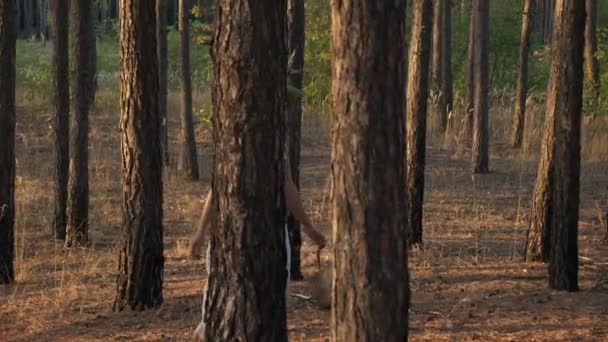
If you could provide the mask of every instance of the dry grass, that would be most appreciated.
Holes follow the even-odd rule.
[[[522,152],[507,148],[504,138],[509,129],[509,113],[499,102],[492,111],[492,137],[491,174],[472,178],[469,172],[469,149],[454,147],[455,134],[431,138],[429,145],[425,213],[425,247],[411,253],[410,267],[412,276],[411,338],[418,341],[504,340],[509,341],[605,341],[608,337],[608,283],[608,248],[600,243],[604,233],[596,211],[608,208],[608,123],[599,119],[585,124],[584,157],[581,188],[580,243],[581,264],[580,269],[581,292],[559,293],[546,289],[545,266],[520,262],[539,145],[541,107],[533,104],[526,133],[527,149]],[[134,340],[167,341],[190,340],[191,333],[200,318],[200,295],[204,281],[202,264],[187,259],[187,243],[200,208],[202,196],[209,184],[210,150],[208,138],[201,137],[199,152],[204,181],[197,184],[183,182],[171,168],[165,176],[165,303],[160,309],[144,312],[111,313],[117,265],[117,246],[120,235],[120,162],[117,113],[113,108],[91,116],[90,174],[91,181],[90,231],[93,244],[90,248],[66,250],[49,238],[52,209],[52,141],[45,121],[48,115],[23,107],[18,112],[17,146],[18,166],[17,189],[17,285],[0,288],[0,341],[130,341]],[[330,152],[327,122],[321,115],[308,114],[304,126],[302,166],[304,198],[313,220],[327,232],[329,228],[329,209],[326,202]],[[326,341],[329,330],[329,312],[318,309],[314,301],[291,297],[289,312],[289,328],[293,341]],[[316,257],[311,246],[305,245],[303,262],[304,274],[310,277],[316,270]],[[311,294],[311,285],[305,281],[291,285],[291,293]],[[177,108],[177,97],[173,93],[169,98],[173,109]],[[173,138],[178,126],[174,114],[171,125]]]

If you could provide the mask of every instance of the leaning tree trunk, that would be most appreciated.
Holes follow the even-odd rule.
[[[14,189],[15,181],[15,87],[16,71],[15,67],[16,55],[16,25],[15,21],[16,7],[16,0],[5,0],[0,3],[0,284],[8,284],[13,282],[15,278],[14,271],[14,229],[15,207]]]
[[[403,341],[407,339],[409,293],[406,246],[405,143],[404,139],[405,75],[405,1],[346,0],[332,2],[332,45],[333,151],[332,156],[334,253],[332,299],[332,337],[334,341]]]
[[[552,58],[547,105],[547,118],[553,117],[555,127],[553,177],[552,215],[550,234],[551,248],[549,252],[549,287],[558,290],[578,291],[578,231],[580,176],[580,139],[583,81],[583,57],[585,26],[585,5],[583,1],[563,0],[556,0],[555,25],[552,40]]]
[[[423,213],[424,182],[427,104],[428,96],[428,82],[429,60],[431,40],[431,27],[433,7],[433,0],[417,1],[414,6],[413,23],[410,43],[406,115],[407,130],[406,134],[407,140],[407,177],[407,212],[408,216],[407,227],[407,240],[409,246],[421,245],[423,241],[422,237],[423,229],[422,225]]]
[[[466,67],[465,78],[465,110],[460,133],[459,134],[459,142],[462,144],[471,144],[472,139],[473,121],[474,95],[474,77],[475,71],[474,67],[475,47],[475,24],[477,12],[474,9],[476,8],[475,3],[476,0],[472,0],[472,4],[473,4],[470,17]]]
[[[94,71],[91,66],[91,52],[94,48],[94,34],[92,2],[88,0],[74,0],[71,5],[73,10],[74,40],[73,47],[74,69],[73,98],[73,117],[71,125],[72,132],[69,149],[71,153],[69,171],[67,212],[66,217],[67,222],[66,231],[66,247],[86,244],[88,240],[89,177],[88,170],[88,143],[89,117],[94,79]]]
[[[168,131],[167,100],[168,92],[168,43],[167,36],[168,32],[167,13],[167,0],[156,0],[156,26],[157,52],[159,72],[159,108],[161,119],[161,145],[164,165],[169,165]]]
[[[199,172],[195,139],[194,130],[192,106],[192,92],[190,58],[190,45],[189,0],[179,0],[179,20],[180,42],[181,71],[182,89],[181,95],[182,97],[181,136],[180,157],[178,167],[180,171],[184,172],[187,179],[195,181],[199,180]]]
[[[518,72],[516,94],[515,108],[513,126],[511,137],[511,145],[515,148],[520,148],[522,144],[525,120],[528,76],[528,61],[530,41],[532,14],[534,10],[532,6],[534,0],[524,0],[522,18],[522,24],[520,40]]]
[[[302,91],[304,56],[305,32],[305,13],[304,0],[287,0],[288,52],[291,58],[290,69],[288,72],[288,85]],[[299,189],[300,185],[300,145],[302,110],[302,100],[300,96],[295,96],[289,103],[287,110],[286,132],[287,132],[286,142],[291,169],[291,175],[294,182]],[[299,223],[291,214],[288,218],[288,229],[290,241],[291,261],[290,276],[292,280],[299,280],[303,278],[301,271],[301,260],[300,253],[302,241]]]
[[[452,9],[452,5],[451,0],[445,0],[442,16],[442,31],[443,29],[442,38],[442,93],[444,94],[444,98],[446,117],[446,129],[450,129],[453,123],[452,119],[453,101],[453,85],[452,62],[452,19],[451,15]]]
[[[122,215],[122,238],[119,261],[119,272],[117,280],[117,293],[114,305],[116,311],[128,308],[139,310],[160,306],[163,299],[162,295],[164,259],[163,254],[163,197],[162,168],[160,134],[161,120],[159,112],[158,64],[156,58],[149,58],[157,53],[156,40],[149,38],[156,36],[155,2],[147,0],[120,0],[120,6],[121,121],[122,179],[123,192]]]
[[[473,10],[477,12],[475,20],[474,75],[474,90],[473,127],[472,158],[472,169],[473,173],[489,173],[489,132],[488,123],[489,101],[489,17],[489,6],[490,0],[475,0],[475,7]]]
[[[432,53],[431,76],[431,90],[430,94],[431,102],[431,113],[433,113],[434,122],[433,129],[438,132],[444,132],[447,126],[446,97],[444,85],[443,64],[445,60],[444,41],[445,39],[443,26],[445,22],[443,19],[447,0],[434,0],[434,10],[432,27],[433,31],[432,36]]]
[[[585,78],[587,81],[588,85],[596,99],[600,97],[600,83],[599,62],[596,55],[597,49],[597,40],[596,36],[597,26],[597,0],[586,0],[586,14],[587,12],[585,30],[585,49],[584,53],[585,63]]]
[[[203,305],[203,330],[199,331],[204,341],[287,341],[285,296],[287,276],[286,264],[284,190],[284,164],[282,158],[284,150],[287,54],[286,47],[286,2],[282,0],[257,0],[255,7],[245,0],[218,0],[213,49],[214,69],[213,102],[214,106],[214,146],[215,158],[213,178],[213,201],[216,217],[210,240],[208,287]]]
[[[66,230],[67,191],[69,172],[69,119],[70,105],[69,76],[69,56],[68,48],[69,26],[68,22],[69,14],[69,0],[53,0],[53,48],[55,111],[54,125],[53,127],[55,151],[54,209],[53,228],[53,233],[56,239],[65,240]]]

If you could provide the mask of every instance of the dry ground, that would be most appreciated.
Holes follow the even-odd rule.
[[[582,176],[580,228],[580,293],[553,292],[546,288],[546,266],[520,262],[536,166],[534,155],[538,148],[532,138],[527,153],[515,153],[498,143],[492,145],[491,175],[470,177],[467,150],[454,148],[453,137],[433,140],[429,149],[425,214],[425,248],[411,253],[412,297],[410,320],[411,341],[608,341],[608,248],[601,245],[602,233],[595,206],[608,207],[608,126],[604,123],[586,141]],[[66,250],[49,238],[52,209],[52,141],[45,113],[19,107],[17,138],[18,171],[17,182],[17,248],[18,284],[0,288],[0,341],[188,341],[200,317],[201,291],[204,281],[202,263],[187,259],[187,244],[209,183],[210,153],[208,141],[202,139],[199,152],[204,179],[199,183],[185,183],[170,169],[165,178],[165,303],[159,310],[112,313],[120,224],[120,161],[117,114],[97,113],[91,117],[90,174],[91,193],[90,212],[90,233],[93,243],[90,248]],[[312,115],[307,117],[303,145],[303,197],[314,221],[328,233],[329,227],[325,198],[330,150],[323,121]],[[324,341],[328,339],[330,312],[318,309],[314,301],[290,297],[289,330],[293,341]],[[305,275],[310,276],[316,271],[315,258],[311,245],[306,242],[303,267]],[[291,293],[311,294],[311,284],[305,281],[291,285]],[[502,136],[505,128],[494,124],[494,138]],[[527,135],[537,138],[539,129],[532,128]]]

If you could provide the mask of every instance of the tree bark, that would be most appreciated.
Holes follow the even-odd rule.
[[[444,16],[447,0],[435,0],[434,6],[432,43],[431,88],[431,111],[434,115],[435,122],[433,126],[434,130],[438,132],[444,132],[447,126],[447,114],[446,110],[447,106],[444,83],[445,79],[443,73],[445,70],[443,66],[445,61],[444,53],[445,54],[444,46],[445,36],[444,38],[445,31],[443,26],[445,23]]]
[[[475,3],[476,0],[471,0],[472,4],[472,8],[470,18],[468,41],[467,56],[465,78],[466,93],[465,104],[465,111],[459,136],[459,143],[470,145],[472,141],[473,121],[474,95],[474,75],[475,71],[474,67],[475,47],[475,24],[477,12],[474,9],[476,8]]]
[[[286,46],[286,2],[282,0],[260,0],[253,3],[243,0],[218,0],[213,52],[214,68],[213,102],[214,106],[214,146],[213,201],[216,214],[214,228],[211,232],[210,243],[208,287],[203,305],[204,309],[202,338],[206,341],[287,341],[285,296],[287,276],[286,264],[284,190],[284,154],[287,53]]]
[[[517,82],[515,108],[513,125],[511,137],[511,143],[514,148],[520,148],[522,144],[524,131],[526,108],[526,103],[528,87],[528,61],[531,30],[531,23],[533,10],[533,0],[524,0],[522,18],[522,25],[520,38],[519,57]]]
[[[423,229],[422,224],[423,214],[424,180],[426,136],[426,119],[427,113],[429,60],[431,40],[431,28],[433,9],[433,0],[423,0],[415,3],[413,11],[413,23],[410,43],[408,80],[407,87],[407,100],[406,117],[407,129],[406,135],[407,159],[407,211],[408,215],[407,228],[407,240],[409,246],[422,244]]]
[[[89,116],[93,88],[94,74],[91,64],[92,59],[91,54],[94,47],[94,35],[92,2],[88,0],[72,0],[74,34],[73,52],[74,64],[73,103],[73,118],[70,126],[72,130],[70,138],[70,154],[67,211],[66,242],[67,247],[83,245],[88,242],[88,217],[89,195],[88,152],[88,144]]]
[[[180,157],[177,169],[184,173],[185,177],[189,180],[195,181],[199,180],[199,172],[196,145],[194,130],[192,106],[192,90],[190,60],[190,45],[189,0],[179,0],[179,24],[180,40],[181,74],[182,89],[181,96],[182,105],[181,126],[181,136]]]
[[[168,40],[167,36],[168,32],[167,11],[167,0],[156,0],[156,26],[157,52],[159,72],[159,108],[161,119],[161,145],[164,166],[169,164],[168,126],[167,106],[168,86]]]
[[[407,339],[409,294],[406,245],[405,144],[404,138],[405,70],[405,1],[348,0],[332,1],[332,75],[333,151],[332,155],[334,251],[332,301],[332,340],[337,341],[403,341]]]
[[[53,43],[55,114],[53,131],[54,135],[55,155],[54,207],[53,230],[54,237],[61,240],[65,239],[66,231],[66,215],[68,194],[67,190],[69,173],[69,124],[70,102],[69,79],[69,22],[69,0],[53,0]]]
[[[474,87],[473,130],[472,155],[472,169],[473,173],[489,173],[489,130],[488,126],[489,96],[489,15],[489,6],[490,0],[475,0],[476,22],[475,20],[474,75],[474,79],[475,83]]]
[[[0,1],[0,284],[9,284],[15,281],[14,266],[14,236],[15,200],[14,192],[15,188],[15,116],[16,44],[16,25],[15,21],[16,5],[14,0]]]
[[[583,81],[583,58],[585,27],[585,3],[581,1],[565,0],[556,0],[554,33],[552,39],[552,60],[547,103],[547,118],[554,117],[555,137],[553,141],[555,154],[553,177],[552,216],[550,233],[551,247],[549,254],[549,287],[557,290],[578,291],[578,231],[580,176],[580,139]]]
[[[122,228],[123,234],[120,251],[116,298],[114,304],[114,311],[122,310],[128,307],[134,310],[142,310],[162,305],[162,285],[164,261],[163,254],[163,193],[160,133],[161,122],[158,98],[159,92],[158,63],[155,57],[157,50],[155,36],[156,28],[155,2],[147,0],[120,0],[120,6],[121,120],[121,143],[123,178]]]
[[[442,19],[443,20],[442,27],[443,32],[442,35],[442,86],[445,99],[446,123],[446,129],[450,129],[452,124],[451,118],[453,107],[453,85],[452,62],[452,4],[451,0],[444,0],[445,2],[443,10]]]
[[[597,0],[586,0],[586,10],[585,41],[584,55],[585,61],[585,78],[587,81],[588,85],[596,99],[600,97],[600,83],[599,62],[596,55],[597,49],[597,40],[596,36],[597,26]]]
[[[291,60],[290,70],[288,70],[288,85],[302,91],[303,81],[304,52],[305,36],[305,13],[304,0],[287,0],[288,50]],[[286,128],[287,135],[286,139],[292,179],[298,188],[300,187],[300,144],[302,112],[302,99],[298,95],[288,106]],[[300,254],[302,241],[299,222],[289,215],[288,220],[288,228],[290,243],[291,259],[290,276],[292,280],[299,280],[304,279],[301,270],[301,259]]]

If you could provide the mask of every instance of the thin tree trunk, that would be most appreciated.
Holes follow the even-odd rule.
[[[585,30],[585,50],[584,54],[585,62],[585,78],[596,99],[600,97],[600,83],[599,62],[596,55],[597,49],[597,40],[596,36],[597,26],[597,0],[586,0],[586,14],[587,12]]]
[[[476,6],[474,10],[477,11],[475,25],[475,43],[474,79],[475,83],[474,87],[473,130],[472,155],[472,169],[473,173],[489,173],[489,133],[488,122],[489,100],[489,14],[489,6],[490,0],[475,0]]]
[[[161,123],[158,98],[159,92],[158,63],[156,58],[149,58],[157,54],[156,39],[149,39],[156,34],[155,2],[147,0],[121,0],[120,23],[121,103],[121,143],[123,178],[122,228],[123,234],[120,250],[116,297],[113,310],[118,311],[128,307],[134,310],[141,310],[161,306],[163,299],[162,294],[164,261],[163,254],[163,193],[160,131]]]
[[[522,24],[520,40],[519,57],[515,107],[514,118],[511,139],[511,143],[514,148],[519,148],[522,146],[525,121],[528,77],[528,61],[530,41],[532,14],[534,10],[532,6],[534,0],[524,0],[522,18]]]
[[[408,216],[407,233],[407,239],[409,246],[422,244],[423,230],[422,224],[423,214],[424,182],[426,135],[426,121],[427,113],[429,60],[431,40],[431,31],[433,7],[433,0],[416,1],[414,6],[413,23],[410,43],[408,81],[407,86],[407,120],[406,144],[407,150],[407,210]]]
[[[15,21],[16,7],[15,0],[0,1],[0,284],[10,284],[15,280],[14,267],[14,253],[15,187],[15,104],[16,56],[16,25]]]
[[[442,28],[445,23],[443,19],[447,0],[434,0],[433,30],[432,37],[431,91],[430,95],[431,101],[431,113],[434,113],[434,124],[432,128],[438,132],[444,132],[447,126],[447,117],[446,106],[447,106],[445,90],[443,83],[445,79],[443,75],[443,64],[445,60],[444,53],[444,38],[445,30]]]
[[[305,32],[305,13],[304,0],[287,0],[288,51],[292,62],[290,66],[291,70],[288,71],[288,84],[293,87],[302,91],[304,56]],[[300,143],[302,112],[302,102],[301,97],[297,96],[287,109],[287,120],[286,125],[287,137],[286,137],[291,175],[294,182],[299,189],[300,185]],[[291,280],[299,280],[303,278],[301,271],[301,259],[300,254],[302,241],[299,222],[289,215],[288,220],[288,229],[290,241],[291,261],[290,274]]]
[[[53,233],[56,239],[65,240],[66,230],[67,191],[69,172],[69,118],[70,106],[69,75],[69,32],[69,0],[53,0],[53,42],[55,113],[55,117],[53,130],[54,134],[55,156],[54,208]]]
[[[449,129],[453,123],[452,119],[453,101],[453,86],[452,63],[452,7],[451,0],[445,0],[442,17],[442,31],[443,29],[442,38],[442,90],[444,97],[446,116],[446,129]]]
[[[168,85],[168,43],[167,36],[168,32],[167,13],[167,0],[156,0],[156,25],[157,51],[159,71],[159,108],[161,119],[161,142],[163,161],[164,165],[169,165],[168,125],[167,107]]]
[[[459,143],[470,145],[472,141],[473,119],[474,97],[474,75],[475,71],[474,67],[475,47],[475,24],[477,12],[475,10],[476,6],[474,4],[476,0],[472,0],[472,8],[470,18],[468,41],[467,56],[465,78],[466,76],[465,103],[465,110],[459,137]]]
[[[192,105],[192,92],[190,60],[190,47],[189,0],[179,0],[179,18],[180,40],[181,74],[182,87],[181,98],[182,102],[180,158],[178,165],[178,170],[184,172],[187,179],[195,181],[199,180],[199,172],[195,137],[194,132]]]
[[[281,158],[284,154],[287,53],[286,48],[286,0],[258,0],[255,7],[245,0],[218,0],[213,48],[214,70],[213,100],[214,106],[214,146],[215,158],[213,178],[213,201],[216,218],[210,241],[208,289],[203,304],[203,328],[199,332],[204,341],[287,341],[285,294],[287,277],[284,193],[284,164]]]
[[[24,0],[23,2],[23,6],[24,12],[23,10],[24,26],[24,33],[25,37],[29,39],[32,32],[32,11],[31,4],[32,6],[31,0]]]
[[[67,211],[66,218],[67,222],[66,231],[66,247],[82,245],[88,243],[88,217],[89,195],[88,152],[88,144],[89,116],[92,95],[91,94],[94,74],[91,65],[91,52],[94,48],[94,34],[91,1],[87,0],[73,0],[72,4],[74,31],[75,35],[73,46],[74,69],[73,98],[73,118],[71,123],[70,152]]]
[[[406,246],[405,143],[405,63],[406,59],[405,40],[405,1],[346,0],[332,2],[332,75],[333,151],[332,156],[334,253],[332,299],[332,341],[406,341],[408,332],[408,313],[409,293]]]

